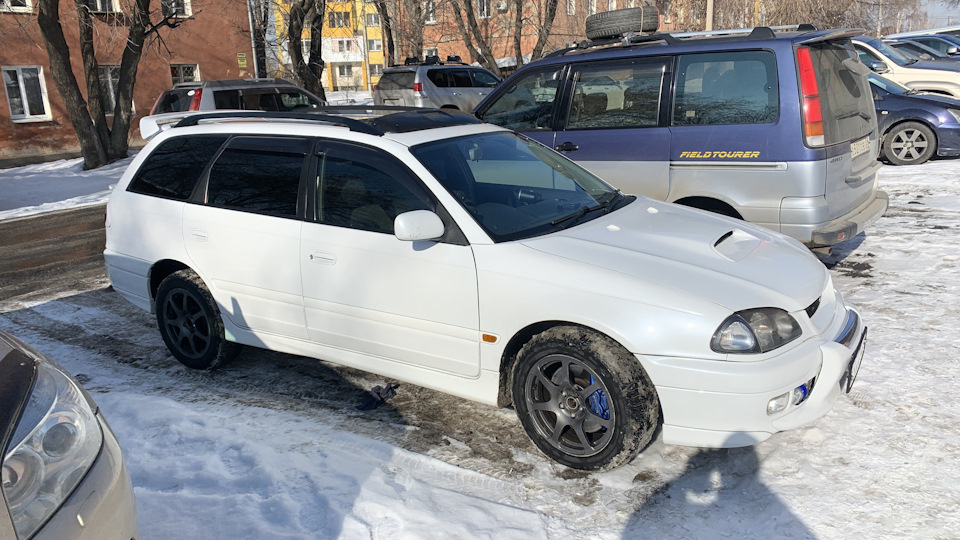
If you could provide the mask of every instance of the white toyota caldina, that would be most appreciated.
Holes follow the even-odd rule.
[[[547,456],[569,467],[592,470],[616,467],[643,450],[661,425],[664,443],[712,447],[746,446],[820,418],[853,383],[862,357],[866,330],[857,311],[844,303],[823,265],[800,243],[768,230],[713,214],[623,194],[564,157],[530,139],[464,115],[434,109],[330,114],[228,113],[193,115],[159,134],[140,152],[113,192],[107,208],[106,264],[114,288],[137,306],[155,312],[161,334],[174,357],[191,368],[208,369],[238,353],[241,344],[309,356],[377,373],[491,405],[514,406],[527,433]],[[148,116],[143,133],[157,130]]]

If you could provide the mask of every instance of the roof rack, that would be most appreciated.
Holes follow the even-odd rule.
[[[760,26],[751,28],[717,30],[694,32],[661,32],[650,34],[637,34],[630,32],[624,34],[620,37],[607,39],[598,41],[586,40],[579,41],[569,47],[552,52],[543,58],[549,58],[563,55],[575,51],[618,45],[623,46],[659,43],[671,45],[677,45],[683,43],[687,38],[700,37],[721,37],[747,34],[746,39],[755,40],[774,39],[776,31],[791,31],[808,32],[817,30],[816,25],[804,24],[767,27]]]
[[[349,128],[352,131],[378,136],[388,133],[404,133],[428,129],[461,125],[478,124],[483,123],[471,114],[451,110],[393,106],[334,106],[311,109],[318,112],[236,111],[224,111],[192,114],[185,117],[173,126],[174,128],[193,126],[205,121],[244,119],[261,119],[314,122]]]

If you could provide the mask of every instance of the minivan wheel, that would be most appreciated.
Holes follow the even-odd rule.
[[[632,459],[651,441],[659,422],[660,406],[654,386],[635,357],[610,338],[581,327],[563,326],[550,329],[534,337],[520,350],[512,387],[513,401],[519,418],[527,434],[542,452],[563,465],[580,470],[602,470],[614,468]]]
[[[180,270],[163,279],[158,289],[156,304],[156,315],[160,332],[166,345],[175,358],[186,366],[195,369],[211,369],[234,357],[240,352],[242,345],[226,340],[224,326],[216,303],[198,275],[190,270]]]
[[[936,150],[936,139],[932,130],[925,125],[917,122],[905,122],[894,127],[883,140],[883,156],[891,163],[895,165],[914,165],[924,163],[932,157]]]

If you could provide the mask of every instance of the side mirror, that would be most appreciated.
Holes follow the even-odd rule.
[[[868,64],[868,67],[873,71],[877,73],[885,73],[889,71],[887,64],[881,61],[873,61]]]
[[[960,50],[957,46],[950,46],[946,49],[945,53],[949,56],[953,56],[957,55]]]
[[[417,210],[399,214],[395,219],[394,226],[395,235],[399,240],[406,241],[435,240],[444,235],[445,228],[440,218],[433,212],[426,210]]]

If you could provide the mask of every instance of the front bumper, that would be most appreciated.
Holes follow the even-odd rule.
[[[775,433],[811,423],[827,413],[842,393],[849,390],[851,364],[855,358],[862,358],[866,329],[857,311],[848,306],[846,323],[830,342],[811,340],[777,358],[761,362],[714,362],[709,379],[717,381],[713,388],[682,388],[674,386],[657,387],[663,413],[663,443],[713,448],[748,446],[763,441]],[[770,415],[766,412],[768,402],[775,397],[790,391],[812,378],[817,379],[807,400]],[[675,361],[646,357],[647,364],[655,371]]]
[[[84,479],[44,526],[33,536],[31,540],[135,540],[139,534],[132,485],[122,457],[118,442],[103,417],[97,412],[97,418],[103,431],[103,446],[96,460]]]
[[[960,124],[942,124],[936,128],[937,144],[938,156],[945,157],[951,157],[960,155]]]

